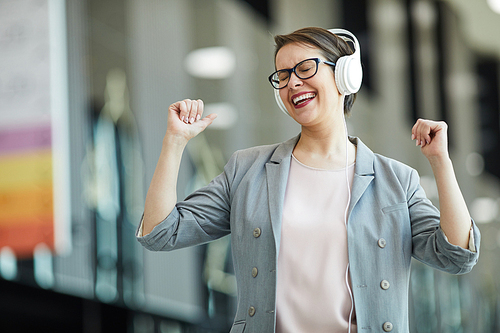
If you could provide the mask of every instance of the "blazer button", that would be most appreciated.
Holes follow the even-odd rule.
[[[379,244],[377,245],[381,248],[385,248],[386,244],[386,240],[384,238],[380,238],[377,243]]]
[[[393,327],[393,324],[390,322],[386,322],[383,324],[383,328],[384,332],[388,332],[392,331]]]
[[[385,290],[389,289],[390,285],[390,283],[386,280],[382,280],[380,284],[381,288],[384,290]]]
[[[250,317],[253,317],[255,315],[256,311],[255,307],[251,306],[249,309],[248,314],[249,312]]]
[[[261,229],[259,228],[255,228],[253,232],[253,236],[256,238],[260,237],[261,233]]]
[[[255,267],[253,267],[252,270],[252,277],[253,277],[255,278],[258,274],[258,269]]]

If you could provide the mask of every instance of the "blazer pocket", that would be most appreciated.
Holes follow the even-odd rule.
[[[229,333],[243,333],[246,325],[246,322],[244,321],[242,322],[240,322],[234,323]]]
[[[382,208],[382,212],[385,214],[389,214],[390,213],[398,210],[407,209],[407,203],[405,202],[401,202],[403,203],[398,203],[393,205]]]

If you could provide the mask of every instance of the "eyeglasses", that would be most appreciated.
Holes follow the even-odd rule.
[[[271,84],[275,89],[282,89],[286,87],[292,74],[295,73],[298,78],[303,80],[308,79],[314,76],[318,72],[318,63],[324,63],[331,66],[335,66],[335,63],[327,61],[322,60],[318,58],[312,58],[301,61],[291,69],[282,69],[275,72],[268,77]]]

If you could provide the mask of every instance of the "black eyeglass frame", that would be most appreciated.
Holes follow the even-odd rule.
[[[314,76],[317,72],[319,67],[319,63],[323,63],[331,66],[335,66],[336,64],[332,62],[323,60],[319,58],[309,58],[304,60],[303,60],[298,63],[292,68],[288,69],[284,69],[278,70],[272,73],[268,78],[269,81],[273,88],[279,90],[285,88],[288,84],[292,73],[296,73],[295,74],[298,78],[303,80],[308,79]],[[311,75],[306,77],[302,77],[296,72],[296,68],[305,62],[310,60],[314,60],[316,63],[316,68],[315,72]],[[282,87],[276,87],[274,83],[273,82],[273,76],[280,72],[288,72],[288,80],[286,84]]]

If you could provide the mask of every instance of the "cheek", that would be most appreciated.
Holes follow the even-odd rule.
[[[279,94],[283,103],[286,103],[287,101],[288,95],[286,89],[286,88],[279,90]]]

